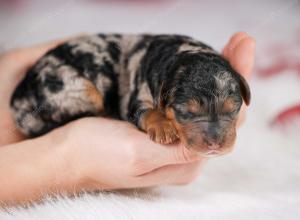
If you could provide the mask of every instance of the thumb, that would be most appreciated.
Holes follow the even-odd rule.
[[[145,139],[144,146],[144,151],[146,158],[144,158],[144,160],[148,165],[148,171],[150,171],[166,165],[184,164],[193,162],[198,161],[204,159],[198,154],[188,149],[181,143],[177,143],[166,145],[155,143],[152,141],[148,139],[149,140]],[[147,143],[148,146],[145,146],[145,142]]]
[[[188,163],[196,161],[200,159],[200,156],[195,152],[186,148],[182,143],[180,143],[176,145],[169,148],[170,152],[170,156],[169,161],[171,164],[175,164]]]

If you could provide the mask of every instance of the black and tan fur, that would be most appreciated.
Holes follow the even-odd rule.
[[[154,141],[162,143],[172,143],[179,138],[187,147],[192,148],[205,155],[225,153],[231,149],[235,139],[235,122],[243,100],[248,104],[250,100],[250,92],[247,84],[243,78],[231,68],[228,62],[210,47],[189,37],[176,35],[133,35],[99,34],[76,38],[53,49],[45,55],[29,70],[24,79],[15,90],[11,100],[11,106],[17,125],[23,133],[31,137],[39,136],[70,121],[86,116],[105,116],[130,121],[142,130],[146,131]]]

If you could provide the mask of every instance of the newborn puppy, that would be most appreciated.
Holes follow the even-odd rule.
[[[203,156],[213,156],[225,154],[232,149],[236,136],[236,125],[237,117],[243,101],[248,105],[250,101],[250,92],[249,87],[244,78],[233,70],[228,62],[210,47],[198,41],[186,36],[172,35],[137,35],[100,34],[76,38],[51,50],[40,59],[27,73],[25,77],[15,90],[11,100],[11,107],[17,125],[24,134],[31,137],[39,136],[57,127],[79,118],[87,116],[103,116],[126,120],[134,124],[143,131],[147,132],[152,140],[165,144],[174,142],[179,138],[186,147],[198,152]]]

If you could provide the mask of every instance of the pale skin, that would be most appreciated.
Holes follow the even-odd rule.
[[[46,195],[52,195],[61,193],[70,194],[98,189],[105,190],[146,187],[169,184],[184,184],[189,183],[197,177],[207,158],[202,158],[194,153],[186,150],[182,144],[163,145],[152,142],[145,133],[138,130],[132,125],[126,122],[102,118],[85,118],[70,123],[38,138],[26,140],[16,129],[10,113],[9,104],[10,97],[17,84],[22,78],[29,67],[49,49],[64,41],[60,40],[41,45],[12,51],[0,56],[0,113],[1,117],[0,128],[0,204],[9,205],[23,204],[35,201],[39,201]],[[230,40],[222,52],[223,56],[230,61],[231,65],[249,81],[253,65],[255,46],[254,40],[244,32],[237,32]],[[245,106],[243,106],[239,118],[239,125],[245,120]]]

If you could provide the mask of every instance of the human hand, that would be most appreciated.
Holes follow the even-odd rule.
[[[57,130],[55,133],[69,134],[64,142],[65,146],[68,142],[72,157],[79,159],[73,163],[84,165],[78,167],[74,166],[77,173],[86,177],[83,181],[87,185],[91,184],[101,188],[108,188],[146,186],[167,183],[187,183],[194,179],[204,163],[205,159],[199,157],[188,151],[181,145],[166,146],[158,145],[148,140],[146,136],[128,123],[99,118],[81,119]],[[31,66],[34,62],[48,50],[65,40],[61,40],[39,46],[25,49],[17,50],[1,56],[0,61],[0,83],[4,85],[0,87],[1,107],[0,112],[5,120],[0,122],[2,140],[7,143],[12,143],[23,139],[16,129],[12,130],[9,134],[3,135],[3,131],[10,127],[15,127],[10,115],[9,104],[10,97],[16,85],[22,78],[27,68]],[[224,57],[229,60],[232,66],[248,80],[252,69],[255,43],[252,38],[244,33],[237,33],[231,39],[225,48],[223,52]],[[110,162],[111,172],[107,172],[107,166],[99,162]],[[240,123],[245,114],[245,106],[241,109]],[[116,135],[116,127],[119,133]],[[101,165],[104,170],[100,171]],[[87,178],[92,181],[86,181]],[[102,181],[106,183],[101,185]]]
[[[196,178],[206,159],[200,157],[196,154],[186,149],[182,144],[166,145],[159,144],[151,141],[145,133],[140,131],[133,125],[127,122],[98,117],[96,118],[93,117],[89,118],[83,118],[72,122],[63,127],[57,129],[50,134],[65,148],[71,165],[70,169],[78,181],[80,188],[91,189],[114,189],[152,186],[166,184],[181,184],[188,183]]]

